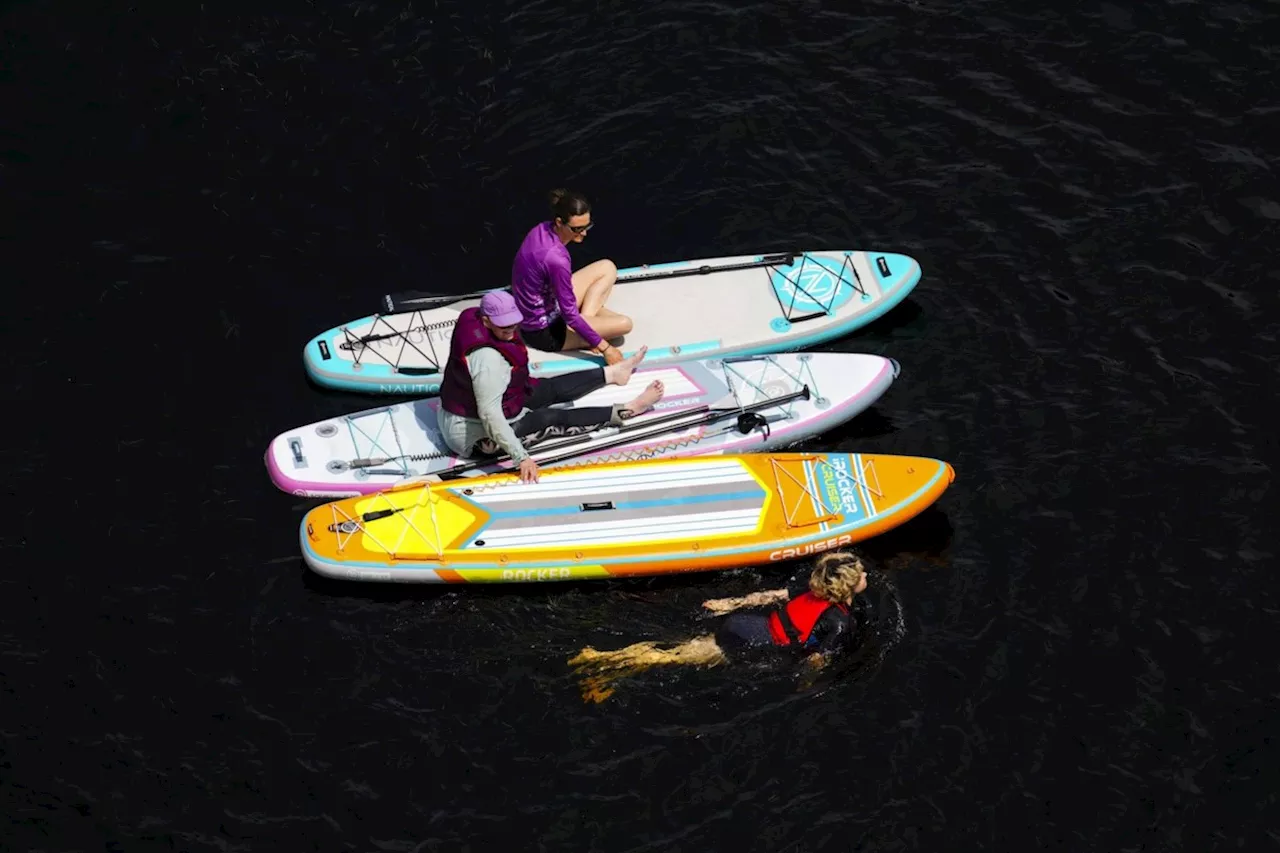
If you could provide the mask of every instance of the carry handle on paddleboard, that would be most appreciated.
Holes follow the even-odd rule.
[[[748,269],[774,265],[791,266],[803,252],[788,252],[762,256],[760,260],[726,265],[710,265],[619,275],[617,283],[674,278]],[[459,295],[442,294],[428,291],[403,291],[386,294],[382,297],[381,314],[385,315],[437,308],[468,299],[479,299],[492,290],[500,290],[504,288],[494,288],[490,290],[472,292]]]
[[[546,465],[570,459],[588,452],[610,449],[650,435],[643,430],[657,426],[669,427],[653,431],[655,436],[671,430],[670,424],[697,414],[691,421],[677,424],[674,428],[686,428],[710,423],[723,418],[752,413],[800,399],[809,400],[812,394],[806,384],[800,390],[743,406],[718,409],[710,409],[704,406],[681,413],[663,416],[643,423],[622,426],[609,441],[589,447],[580,447],[550,458],[535,457],[550,450],[575,444],[589,444],[590,437],[580,436],[531,448],[537,464]],[[512,461],[508,454],[490,459],[478,460],[419,477],[407,482],[438,482],[447,479],[458,479],[467,471],[493,464]],[[515,473],[510,469],[496,473]],[[397,490],[403,485],[398,484],[393,488]],[[631,432],[641,432],[638,437]]]

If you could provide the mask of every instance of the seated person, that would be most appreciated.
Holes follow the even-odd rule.
[[[530,377],[528,351],[518,330],[522,315],[510,293],[495,290],[484,295],[479,306],[462,311],[454,328],[442,382],[439,422],[444,441],[455,454],[463,457],[492,456],[504,451],[518,464],[522,482],[537,482],[539,469],[526,447],[548,438],[589,432],[608,424],[619,424],[651,409],[664,393],[663,383],[655,381],[629,403],[603,407],[549,408],[555,404],[569,402],[608,384],[625,385],[646,353],[646,348],[615,364],[539,379]]]
[[[569,243],[581,243],[593,225],[590,205],[581,194],[564,190],[551,192],[552,218],[537,225],[528,232],[517,253],[513,264],[511,290],[524,316],[521,328],[526,344],[544,352],[589,349],[601,354],[609,366],[621,362],[623,355],[606,340],[624,335],[632,330],[632,320],[605,307],[617,278],[617,268],[610,260],[599,260],[573,273],[568,247]]]

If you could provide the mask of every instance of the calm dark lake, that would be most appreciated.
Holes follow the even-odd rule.
[[[1262,418],[1276,387],[1280,191],[1276,183],[1277,5],[1083,2],[1052,9],[1000,2],[344,3],[267,3],[240,17],[216,4],[10,4],[0,45],[0,176],[9,205],[5,336],[14,438],[5,444],[8,507],[0,630],[0,848],[17,851],[1106,851],[1252,851],[1276,848],[1274,623],[1280,613],[1270,477],[1277,443]],[[566,660],[582,648],[685,638],[712,628],[699,603],[777,585],[790,571],[774,567],[664,579],[483,588],[409,588],[323,582],[301,563],[296,529],[308,502],[273,489],[261,459],[269,440],[292,426],[376,405],[376,398],[319,390],[304,378],[300,348],[317,331],[371,312],[389,289],[464,291],[507,283],[514,251],[559,184],[588,193],[597,223],[574,263],[609,257],[621,266],[792,249],[879,249],[917,257],[925,274],[910,300],[870,327],[824,348],[892,355],[903,373],[872,411],[804,448],[932,456],[951,462],[958,479],[931,511],[866,546],[880,621],[876,639],[851,662],[807,686],[786,666],[749,665],[644,672],[603,703],[585,703]]]

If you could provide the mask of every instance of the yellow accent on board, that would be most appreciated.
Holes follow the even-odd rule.
[[[424,488],[378,493],[357,499],[355,505],[356,517],[393,508],[402,511],[362,524],[361,546],[372,553],[381,554],[394,553],[408,557],[435,556],[448,549],[488,517],[473,504],[465,504],[448,494]]]
[[[610,572],[601,565],[578,565],[574,566],[534,567],[507,569],[455,569],[457,575],[466,581],[474,583],[497,582],[532,582],[606,578],[611,576]]]

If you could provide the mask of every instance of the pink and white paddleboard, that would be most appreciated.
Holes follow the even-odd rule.
[[[624,428],[607,426],[588,435],[553,440],[530,449],[541,466],[637,459],[774,451],[820,434],[851,420],[879,400],[898,375],[900,366],[893,359],[867,354],[805,352],[689,361],[637,369],[626,386],[607,386],[578,399],[571,406],[608,406],[629,401],[654,379],[664,382],[665,395],[653,411],[627,422]],[[412,478],[433,474],[475,476],[495,473],[511,467],[504,460],[458,471],[473,461],[455,456],[444,443],[437,425],[440,398],[433,397],[369,409],[298,427],[278,435],[266,450],[265,461],[273,483],[284,492],[311,497],[342,497],[373,493]]]

